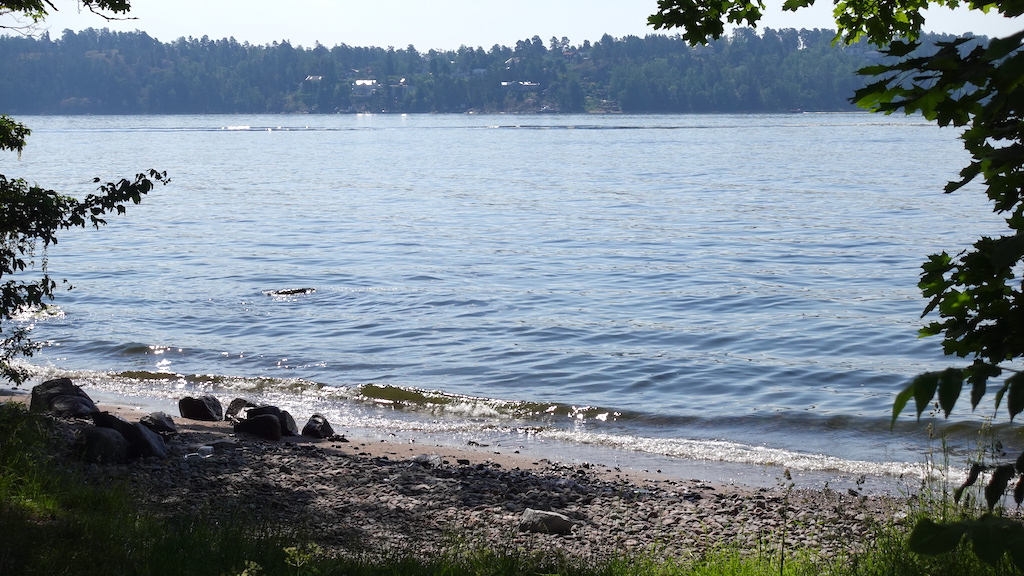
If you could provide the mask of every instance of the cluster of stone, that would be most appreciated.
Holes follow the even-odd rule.
[[[176,434],[177,430],[171,417],[160,411],[142,417],[138,422],[132,423],[118,416],[99,410],[91,398],[68,378],[48,380],[32,388],[30,410],[50,412],[60,417],[90,419],[94,425],[80,428],[73,446],[77,454],[84,459],[91,462],[115,464],[142,457],[166,458],[168,454],[165,438]]]
[[[139,458],[168,458],[167,441],[177,435],[177,430],[173,418],[162,411],[144,415],[138,422],[130,422],[119,416],[100,410],[86,392],[66,377],[47,381],[32,388],[30,410],[48,412],[60,417],[91,421],[92,425],[78,428],[73,447],[77,455],[86,461],[107,464],[118,464]],[[230,403],[226,412],[215,396],[205,395],[197,398],[185,397],[179,401],[180,417],[201,421],[231,421],[235,432],[277,442],[284,437],[300,435],[294,418],[286,411],[274,406],[257,404],[245,399],[237,398]],[[337,435],[325,417],[315,413],[303,428],[301,434],[307,437],[337,441],[348,441],[342,436]],[[199,447],[194,455],[208,455],[215,447]]]
[[[219,399],[211,395],[197,397],[184,397],[179,402],[179,410],[182,417],[202,421],[217,421],[226,420],[232,422],[235,432],[273,441],[278,441],[285,437],[305,436],[313,438],[344,441],[343,437],[336,435],[328,420],[322,414],[313,414],[300,432],[294,419],[289,412],[272,405],[260,405],[243,398],[236,398],[230,402],[225,412]]]

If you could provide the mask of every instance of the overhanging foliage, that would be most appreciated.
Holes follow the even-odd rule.
[[[98,226],[105,224],[104,215],[110,213],[124,214],[128,201],[137,204],[156,184],[169,182],[165,173],[151,169],[132,178],[100,184],[101,178],[94,179],[94,183],[99,184],[97,193],[88,194],[81,200],[29,183],[23,179],[10,179],[0,174],[0,311],[0,376],[18,385],[28,377],[27,371],[12,362],[19,356],[30,356],[37,348],[24,327],[9,325],[9,321],[18,314],[43,308],[53,297],[57,284],[46,272],[45,257],[38,265],[42,273],[41,278],[26,280],[22,275],[37,266],[35,258],[57,242],[57,232],[73,227]],[[5,115],[0,115],[0,152],[14,152],[20,155],[31,132],[26,126]],[[0,2],[0,16],[11,14],[38,22],[56,7],[48,0],[9,0]],[[130,8],[128,0],[80,0],[81,5],[102,15],[126,13]]]
[[[1024,269],[1024,120],[1021,108],[1024,104],[1024,31],[972,47],[969,36],[938,43],[930,55],[918,56],[919,36],[925,20],[921,11],[931,5],[954,7],[961,4],[956,0],[836,0],[834,14],[839,31],[835,41],[853,42],[863,37],[881,47],[889,62],[864,68],[858,73],[877,79],[855,93],[854,100],[862,107],[887,114],[899,111],[920,114],[939,125],[963,128],[961,139],[972,160],[944,190],[949,193],[980,180],[995,212],[1005,217],[1007,232],[998,238],[984,237],[953,257],[945,252],[927,257],[919,285],[928,302],[921,316],[939,316],[920,330],[922,336],[940,335],[945,354],[973,360],[972,364],[920,375],[898,394],[893,406],[893,423],[912,398],[918,417],[931,406],[937,394],[939,406],[948,417],[966,385],[970,385],[972,409],[986,396],[989,381],[1009,372],[994,394],[997,409],[1005,398],[1011,420],[1024,410],[1024,372],[1007,365],[1024,358],[1024,285],[1019,277]],[[978,557],[992,565],[1008,554],[1018,568],[1024,570],[1024,525],[988,514],[976,520],[941,524],[926,520],[917,525],[910,540],[911,549],[926,555],[954,550],[966,536]],[[658,0],[658,12],[648,20],[656,28],[684,28],[683,37],[693,45],[723,35],[726,24],[757,25],[766,6],[759,0]],[[984,495],[990,511],[1000,502],[1013,476],[1023,473],[1015,495],[1019,504],[1024,497],[1024,454],[1018,463],[992,467]],[[968,3],[968,8],[1015,17],[1024,12],[1024,0]],[[793,11],[812,5],[815,0],[785,0],[784,9]],[[983,468],[978,465],[956,495],[975,482]]]

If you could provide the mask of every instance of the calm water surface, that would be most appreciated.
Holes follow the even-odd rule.
[[[261,396],[304,413],[322,410],[347,430],[372,430],[454,443],[483,438],[497,446],[678,470],[717,465],[733,476],[784,465],[809,474],[918,473],[929,442],[913,419],[888,432],[892,395],[919,371],[947,366],[936,339],[917,339],[923,302],[916,287],[920,264],[931,251],[959,251],[979,235],[1001,229],[976,189],[945,196],[940,189],[968,161],[954,133],[919,120],[863,114],[799,114],[771,116],[170,116],[22,118],[34,131],[20,161],[4,156],[0,168],[52,188],[89,192],[93,175],[111,179],[156,166],[174,180],[101,230],[69,231],[48,254],[50,270],[76,288],[59,296],[60,315],[25,320],[48,345],[34,361],[39,378],[68,373],[96,390],[168,403],[184,393]],[[312,287],[310,295],[273,296],[268,291]],[[968,443],[972,428],[957,423],[957,437]]]

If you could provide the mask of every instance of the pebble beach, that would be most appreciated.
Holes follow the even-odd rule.
[[[453,537],[468,543],[595,559],[650,552],[662,557],[687,557],[727,544],[750,550],[779,545],[834,556],[869,546],[875,528],[903,518],[907,504],[892,495],[870,495],[854,490],[804,489],[783,479],[773,488],[715,484],[693,479],[655,475],[585,463],[567,463],[487,450],[487,446],[468,446],[464,449],[336,436],[325,441],[297,436],[275,442],[234,433],[230,422],[204,422],[175,418],[179,433],[168,441],[169,458],[144,458],[120,465],[85,464],[89,476],[105,481],[125,482],[159,513],[214,516],[243,514],[277,530],[293,530],[329,550],[373,552],[402,551],[431,556],[451,547]],[[565,534],[523,529],[522,521],[527,509],[558,513],[572,522]],[[138,411],[124,406],[101,406],[102,410],[138,420]],[[65,421],[67,435],[74,435],[75,421]],[[27,395],[12,395],[5,400],[27,401]]]

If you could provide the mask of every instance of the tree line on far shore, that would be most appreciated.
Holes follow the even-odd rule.
[[[286,41],[263,45],[240,43],[234,39],[182,38],[165,44],[144,33],[89,29],[78,32],[66,30],[60,38],[0,36],[0,111],[11,114],[133,114],[427,112],[569,112],[602,111],[678,113],[731,112],[839,111],[856,109],[848,100],[865,82],[853,72],[880,57],[868,44],[834,45],[832,30],[740,30],[704,46],[690,47],[677,36],[660,35],[611,37],[575,45],[566,38],[521,40],[514,47],[470,48],[446,51],[347,46],[302,48]]]

